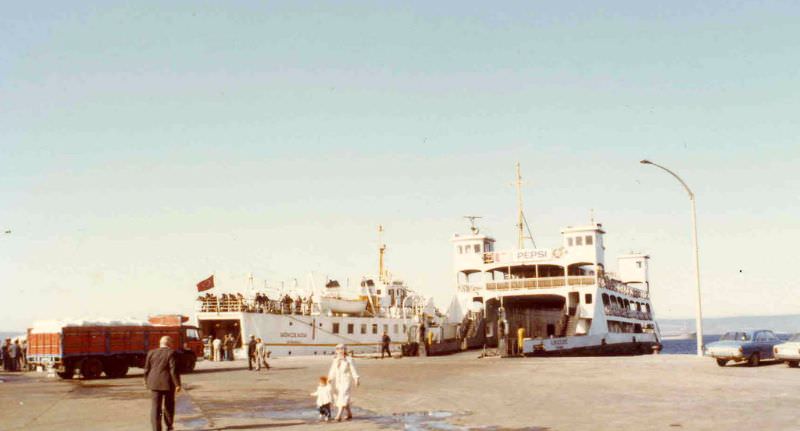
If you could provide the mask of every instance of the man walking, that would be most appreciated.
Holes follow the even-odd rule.
[[[248,367],[252,372],[254,362],[257,362],[256,353],[257,342],[254,335],[251,335],[250,340],[248,344]]]
[[[146,357],[144,375],[146,387],[151,390],[151,423],[153,431],[162,431],[161,423],[162,417],[168,431],[173,429],[175,405],[175,393],[181,390],[180,376],[177,371],[175,353],[172,349],[172,340],[168,335],[160,338],[159,348],[149,351]]]
[[[389,358],[391,358],[390,346],[391,340],[387,332],[385,330],[382,337],[382,340],[381,359],[385,358],[384,357],[384,353],[388,354]]]

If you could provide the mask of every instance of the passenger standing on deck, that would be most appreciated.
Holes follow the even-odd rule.
[[[221,361],[221,359],[222,341],[217,337],[212,341],[213,359],[215,361]]]
[[[251,334],[250,340],[248,343],[248,367],[252,372],[253,368],[254,362],[257,362],[256,352],[257,342],[255,336]]]
[[[391,340],[387,332],[385,330],[382,337],[382,340],[381,359],[385,358],[384,357],[384,353],[388,354],[389,358],[391,358],[390,346]]]
[[[159,343],[160,347],[148,352],[145,362],[144,371],[145,385],[151,392],[151,423],[153,431],[161,431],[162,416],[167,430],[173,430],[175,403],[175,393],[181,390],[180,377],[177,370],[175,352],[172,348],[172,339],[168,336],[162,336]]]
[[[336,346],[336,352],[328,374],[328,381],[333,383],[335,398],[335,403],[338,409],[336,417],[336,421],[341,421],[343,410],[347,411],[347,420],[352,419],[351,405],[351,395],[352,385],[359,386],[359,376],[355,368],[352,358],[347,357],[347,350],[345,345],[340,344]]]

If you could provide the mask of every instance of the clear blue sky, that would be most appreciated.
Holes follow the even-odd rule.
[[[6,4],[0,21],[0,227],[14,232],[0,237],[1,329],[24,329],[33,319],[88,315],[114,317],[191,310],[195,282],[215,271],[223,288],[238,289],[251,271],[258,282],[307,277],[309,271],[342,279],[375,270],[376,225],[386,225],[390,268],[444,306],[453,289],[449,236],[467,227],[460,216],[477,213],[502,247],[513,245],[514,191],[510,185],[515,161],[522,162],[527,214],[541,247],[558,246],[558,228],[588,221],[590,208],[607,229],[608,259],[633,249],[651,253],[654,307],[658,317],[688,317],[694,314],[688,200],[678,184],[664,173],[637,164],[645,156],[677,170],[697,192],[706,315],[800,313],[795,257],[800,239],[800,120],[800,3],[794,2],[673,2],[658,4],[632,1],[603,4],[427,2],[382,3],[366,2],[106,2]]]

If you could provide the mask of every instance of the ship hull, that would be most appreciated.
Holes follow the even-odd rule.
[[[240,312],[228,312],[212,313],[202,312],[197,314],[197,323],[203,337],[211,336],[222,339],[225,334],[232,334],[237,340],[237,347],[234,352],[236,358],[246,358],[246,345],[251,335],[262,339],[272,356],[333,355],[336,344],[346,344],[351,351],[358,354],[380,353],[382,335],[385,330],[392,340],[391,347],[392,351],[399,351],[401,343],[407,339],[406,332],[413,323],[412,319],[380,317],[350,317],[342,316],[277,314]]]
[[[545,339],[524,339],[523,344],[522,354],[526,356],[606,356],[651,354],[659,344],[654,333],[639,333],[635,334],[625,333],[608,333],[606,334],[564,337]]]

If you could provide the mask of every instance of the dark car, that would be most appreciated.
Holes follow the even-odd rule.
[[[720,340],[709,344],[705,347],[705,355],[715,358],[718,365],[722,367],[726,365],[729,361],[746,361],[749,366],[758,366],[761,360],[768,359],[773,359],[773,349],[776,344],[783,342],[770,330],[754,330],[752,331],[742,331],[728,332],[723,335]]]

